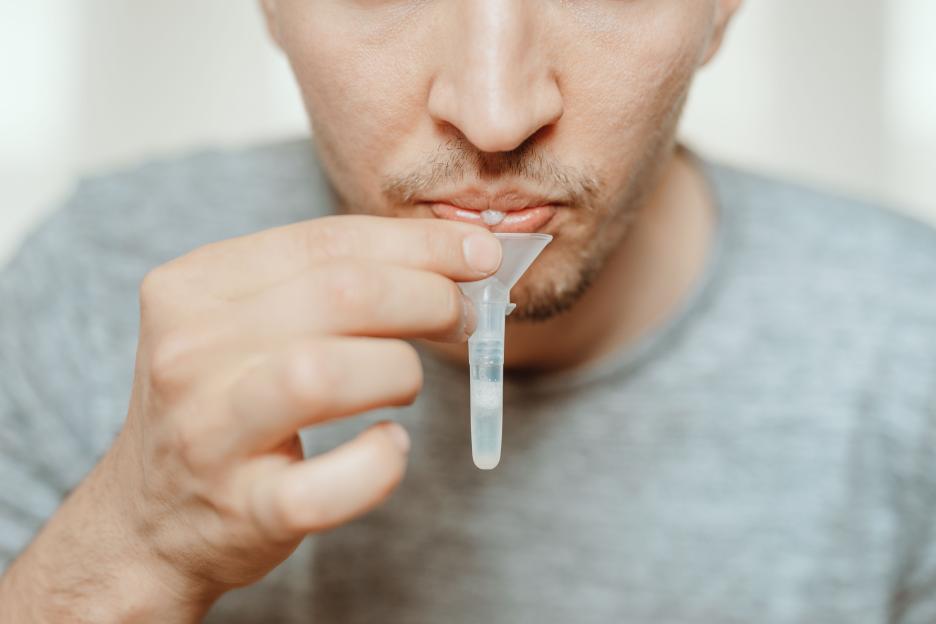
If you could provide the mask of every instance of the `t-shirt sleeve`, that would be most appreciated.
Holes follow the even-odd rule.
[[[57,257],[57,226],[47,224],[27,239],[21,249],[0,273],[0,569],[5,569],[58,506],[80,475],[86,472],[92,455],[77,422],[69,413],[68,401],[78,404],[82,399],[80,388],[81,374],[75,371],[77,363],[69,355],[80,349],[81,335],[74,316],[73,285],[67,282],[75,276],[73,270]]]
[[[125,336],[135,329],[115,330],[114,317],[135,314],[136,299],[112,301],[116,285],[112,268],[100,268],[108,264],[108,250],[80,206],[94,200],[86,186],[75,193],[70,201],[27,238],[0,273],[0,572],[7,568],[106,449],[123,420],[132,372],[132,350],[128,355]],[[112,370],[125,371],[125,377],[115,380]],[[101,392],[116,384],[120,392]],[[135,274],[125,281],[137,282]]]

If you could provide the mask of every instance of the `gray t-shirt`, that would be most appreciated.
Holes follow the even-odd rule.
[[[223,597],[208,622],[424,623],[713,622],[936,623],[936,545],[933,528],[936,482],[936,232],[877,208],[710,164],[705,168],[719,206],[718,237],[703,280],[677,313],[641,341],[592,366],[572,373],[507,381],[503,463],[493,472],[476,471],[469,456],[467,372],[424,356],[426,388],[414,406],[393,413],[412,433],[413,451],[407,478],[389,503],[359,521],[305,541],[296,554],[260,583]],[[124,419],[131,383],[138,322],[137,287],[145,271],[200,244],[328,213],[332,203],[307,141],[299,141],[232,152],[205,152],[82,182],[71,201],[32,235],[0,277],[0,568],[9,563],[107,447]],[[310,452],[328,448],[386,412],[303,433]]]

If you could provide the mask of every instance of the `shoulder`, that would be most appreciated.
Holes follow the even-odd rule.
[[[169,158],[154,159],[123,170],[86,177],[80,181],[68,202],[45,223],[38,240],[29,241],[40,245],[42,236],[108,249],[115,247],[141,256],[151,251],[155,260],[163,261],[201,244],[325,214],[332,208],[329,193],[309,140],[299,140],[237,149],[207,149]]]
[[[845,392],[835,384],[847,385],[858,403],[877,406],[892,428],[907,426],[907,431],[919,432],[936,427],[936,231],[932,226],[880,205],[726,167],[707,165],[725,220],[725,300],[721,310],[746,330],[775,360],[790,359],[790,369],[812,376],[827,392]]]
[[[27,236],[0,275],[0,294],[11,289],[34,291],[43,298],[54,296],[58,300],[90,290],[99,298],[131,295],[134,303],[136,286],[148,270],[204,244],[304,219],[321,216],[331,211],[331,197],[309,140],[300,140],[236,149],[207,149],[169,158],[154,159],[125,169],[81,178],[67,200]]]
[[[0,273],[0,295],[10,298],[60,301],[88,294],[97,301],[130,295],[134,305],[136,287],[143,275],[150,269],[204,244],[304,219],[321,216],[331,211],[331,198],[324,177],[319,170],[311,140],[300,140],[236,149],[206,149],[174,157],[151,160],[122,170],[82,178],[66,201],[26,237],[6,267]]]
[[[757,277],[772,277],[777,288],[816,290],[857,303],[864,298],[873,298],[879,306],[910,313],[915,310],[936,313],[936,289],[926,288],[936,274],[936,228],[890,207],[720,165],[706,165],[718,199],[727,215],[730,244],[744,260],[742,271]]]
[[[737,356],[738,368],[759,376],[769,371],[771,385],[782,389],[785,403],[806,413],[819,406],[823,412],[816,423],[855,433],[856,453],[876,447],[887,460],[879,467],[889,473],[901,495],[918,496],[925,486],[927,500],[932,500],[936,470],[936,302],[936,230],[931,226],[885,206],[709,163],[706,167],[723,211],[723,252],[720,295],[715,304],[718,331],[735,340],[725,343],[743,345]]]

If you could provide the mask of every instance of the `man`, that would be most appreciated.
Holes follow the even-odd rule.
[[[936,272],[936,233],[880,210],[702,162],[674,143],[675,128],[694,73],[715,54],[738,0],[437,1],[265,0],[263,7],[273,37],[290,59],[307,104],[317,155],[302,141],[229,154],[205,153],[83,183],[72,202],[30,239],[0,279],[0,551],[8,568],[0,581],[0,622],[936,622],[936,559],[930,522],[936,498],[936,295],[927,287]],[[464,340],[474,327],[474,312],[455,284],[490,276],[501,260],[492,231],[545,231],[556,238],[512,293],[518,307],[509,320],[503,462],[490,473],[470,463]]]

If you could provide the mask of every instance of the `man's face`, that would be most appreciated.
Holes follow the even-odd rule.
[[[493,231],[541,231],[556,238],[511,294],[518,305],[514,318],[547,318],[569,307],[585,289],[626,233],[627,225],[670,156],[676,126],[694,71],[715,52],[726,22],[739,0],[263,0],[271,30],[290,60],[304,98],[321,160],[345,210],[387,216],[456,218],[482,223],[482,209],[491,208],[507,214]]]

